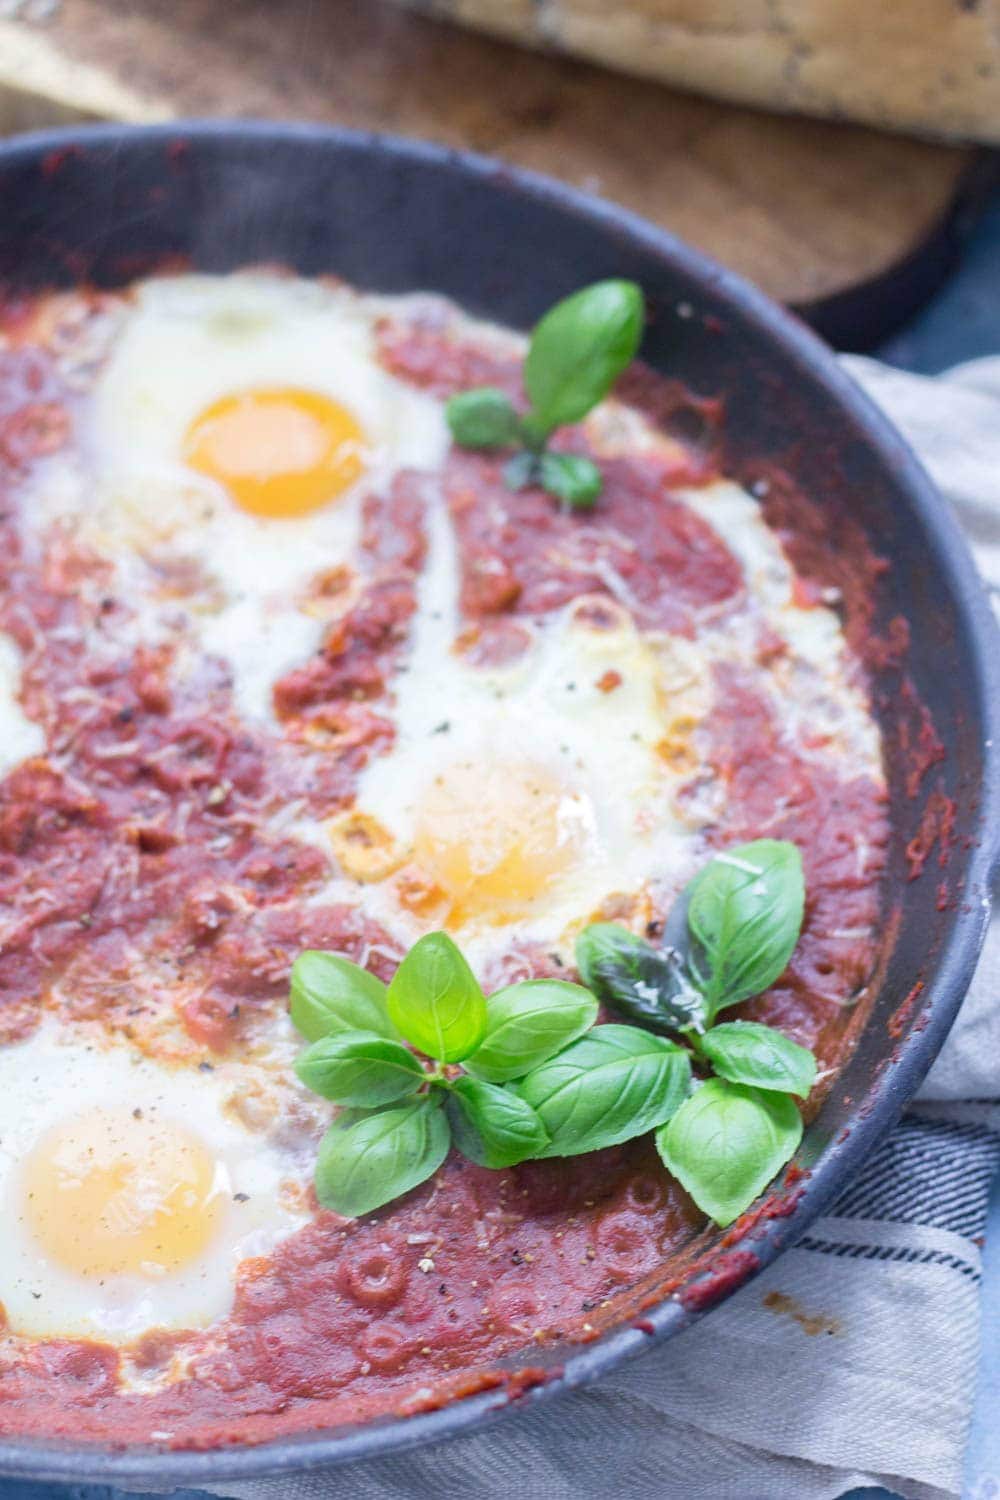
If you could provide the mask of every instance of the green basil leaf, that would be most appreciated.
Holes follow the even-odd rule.
[[[470,1077],[456,1079],[450,1090],[446,1106],[454,1143],[461,1153],[478,1165],[498,1169],[511,1166],[539,1155],[548,1144],[548,1135],[537,1113],[518,1095],[499,1086]]]
[[[801,856],[797,847],[788,841],[760,840],[728,850],[714,857],[689,886],[688,923],[708,970],[705,988],[710,1014],[764,991],[783,972],[797,943],[803,919],[804,887]]]
[[[466,1059],[465,1066],[469,1073],[488,1082],[499,1083],[518,1078],[541,1064],[589,1030],[597,1019],[598,1005],[592,994],[581,986],[559,980],[529,980],[504,988],[486,999],[487,1024],[485,1034],[478,1048]]]
[[[338,1032],[361,1030],[396,1040],[398,1034],[389,1017],[386,1005],[386,986],[374,975],[338,954],[311,950],[298,955],[291,970],[291,1018],[298,1031],[310,1041]]]
[[[704,1018],[704,1002],[701,994],[688,983],[679,955],[672,949],[656,949],[621,925],[612,923],[594,923],[584,929],[576,941],[576,961],[584,982],[604,1004],[640,1023],[665,1031],[700,1029]]]
[[[537,1112],[550,1138],[550,1144],[537,1154],[541,1157],[572,1156],[614,1145],[649,1131],[669,1119],[685,1097],[690,1082],[690,1059],[686,1049],[638,1028],[615,1025],[599,1025],[514,1085],[520,1096]]]
[[[315,1176],[316,1195],[321,1205],[346,1217],[359,1217],[404,1194],[431,1176],[447,1157],[450,1141],[449,1124],[435,1097],[415,1101],[352,1119],[348,1124],[334,1122],[319,1145]]]
[[[425,1079],[425,1073],[416,1057],[402,1044],[371,1033],[357,1031],[337,1034],[318,1039],[295,1062],[296,1074],[305,1086],[322,1097],[343,1105],[376,1108],[393,1102],[417,1091]]]
[[[817,1065],[813,1053],[773,1028],[759,1023],[736,1021],[715,1026],[700,1039],[700,1051],[711,1063],[716,1073],[731,1082],[808,1097],[816,1078]]]
[[[565,453],[544,452],[540,455],[538,471],[539,481],[544,489],[575,509],[592,509],[602,489],[602,473],[588,457]]]
[[[518,434],[519,417],[505,392],[493,387],[483,387],[457,394],[449,399],[445,409],[446,419],[455,442],[464,447],[477,448],[501,447],[513,443]]]
[[[538,481],[538,459],[535,453],[522,451],[514,454],[504,466],[503,476],[506,486],[513,491],[519,491]]]
[[[607,280],[592,285],[560,301],[540,320],[533,332],[524,365],[524,381],[533,409],[526,423],[530,436],[543,440],[555,427],[580,420],[607,394],[616,379],[635,356],[641,337],[643,321],[643,299],[638,285],[626,280]]]
[[[482,990],[462,954],[445,932],[433,932],[419,939],[401,963],[388,988],[387,1001],[390,1018],[406,1038],[423,1053],[446,1063],[459,1062],[479,1045],[486,1028],[486,1005]]]
[[[769,1092],[713,1078],[696,1091],[657,1134],[657,1149],[668,1171],[680,1182],[700,1208],[721,1227],[726,1227],[748,1208],[795,1152],[802,1135],[802,1118],[788,1094]]]

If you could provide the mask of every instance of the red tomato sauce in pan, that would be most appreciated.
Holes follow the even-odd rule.
[[[393,742],[391,680],[406,645],[426,543],[421,492],[406,472],[364,507],[360,597],[328,630],[321,650],[274,685],[280,732],[240,724],[211,662],[177,688],[168,647],[134,644],[105,562],[55,534],[43,552],[26,546],[15,500],[32,467],[73,439],[77,401],[22,311],[9,317],[0,362],[0,626],[23,652],[22,707],[45,730],[46,752],[17,766],[0,785],[0,1042],[28,1037],[46,1011],[95,1020],[141,1044],[146,1018],[138,972],[154,967],[177,1012],[179,1060],[208,1069],[286,1000],[290,962],[307,946],[344,951],[388,979],[401,955],[392,937],[351,907],[318,900],[328,864],[315,845],[270,831],[274,809],[294,803],[317,817],[350,805],[360,770]],[[64,1338],[28,1343],[0,1325],[0,1433],[212,1448],[433,1405],[494,1382],[501,1357],[527,1366],[559,1339],[585,1339],[607,1319],[616,1293],[641,1286],[693,1242],[704,1223],[682,1190],[667,1177],[648,1139],[587,1156],[488,1172],[454,1154],[433,1180],[360,1222],[322,1212],[265,1258],[242,1264],[231,1315],[207,1332],[149,1334],[127,1350]],[[492,456],[453,451],[442,477],[457,536],[466,645],[472,660],[495,661],[520,651],[519,624],[581,595],[609,599],[607,560],[627,582],[638,624],[691,638],[705,609],[721,613],[737,604],[745,583],[738,558],[675,491],[715,478],[710,461],[677,441],[674,458],[640,456],[612,461],[582,559],[569,571],[552,560],[576,545],[577,519],[535,489],[511,495]],[[771,991],[736,1012],[772,1023],[817,1052],[821,1069],[836,1070],[850,1042],[856,997],[873,971],[888,825],[884,788],[789,746],[752,675],[719,669],[690,792],[708,775],[725,789],[708,847],[765,836],[795,840],[804,857],[808,897],[804,932],[790,967]],[[394,374],[439,396],[485,380],[519,394],[516,367],[477,345],[457,346],[416,322],[384,325],[380,357]],[[185,1377],[143,1393],[122,1383],[122,1375],[153,1377],[181,1353]],[[572,974],[538,951],[531,972]],[[758,659],[783,646],[761,637]]]

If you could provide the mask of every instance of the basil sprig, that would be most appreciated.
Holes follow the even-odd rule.
[[[726,850],[711,860],[685,888],[667,925],[675,945],[659,950],[618,924],[592,924],[578,937],[576,955],[582,977],[608,1008],[662,1031],[678,1033],[687,1039],[697,1062],[717,1075],[695,1090],[656,1133],[660,1157],[704,1211],[724,1226],[740,1215],[791,1156],[801,1139],[801,1117],[790,1095],[807,1098],[817,1076],[814,1054],[770,1026],[744,1020],[715,1024],[719,1011],[762,991],[779,977],[791,956],[800,932],[804,907],[802,864],[798,847],[786,841],[760,840]]]
[[[801,1140],[802,1120],[792,1096],[807,1097],[817,1076],[814,1055],[770,1026],[744,1020],[714,1024],[719,1011],[774,981],[785,966],[798,937],[803,908],[801,859],[794,845],[764,839],[720,853],[692,880],[668,925],[676,946],[659,950],[616,923],[591,924],[578,938],[577,959],[586,987],[558,980],[527,980],[485,996],[466,960],[446,932],[429,933],[413,946],[388,986],[341,955],[307,952],[292,967],[291,1019],[311,1043],[295,1064],[304,1085],[345,1110],[332,1123],[319,1148],[314,1184],[320,1204],[350,1218],[368,1213],[424,1182],[440,1167],[452,1145],[477,1166],[500,1170],[527,1160],[573,1156],[609,1147],[655,1130],[661,1160],[705,1212],[723,1226],[737,1218],[787,1161]],[[598,1024],[598,1000],[643,1025]]]
[[[522,418],[504,393],[491,386],[458,393],[447,402],[446,415],[454,441],[466,448],[519,448],[505,467],[505,482],[515,491],[535,483],[573,508],[588,509],[594,505],[603,484],[599,468],[586,456],[551,451],[547,446],[555,429],[578,422],[607,395],[617,378],[636,355],[643,329],[643,298],[637,284],[624,280],[606,280],[589,286],[557,303],[535,326],[523,367],[523,381],[531,406]]]
[[[541,1157],[574,1155],[624,1141],[666,1122],[686,1096],[690,1072],[689,1052],[676,1043],[627,1026],[594,1027],[599,1003],[583,986],[556,980],[531,980],[505,987],[486,998],[462,954],[447,933],[435,932],[420,939],[401,963],[388,987],[341,955],[304,954],[293,968],[292,1019],[313,1042],[296,1061],[297,1076],[311,1090],[348,1110],[332,1123],[319,1149],[314,1186],[321,1205],[351,1218],[372,1211],[421,1183],[440,1166],[451,1144],[476,1165],[498,1169]]]

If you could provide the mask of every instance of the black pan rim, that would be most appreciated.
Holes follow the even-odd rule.
[[[182,120],[148,126],[95,125],[34,132],[0,143],[0,164],[37,161],[49,153],[92,147],[128,148],[130,141],[202,144],[292,142],[309,149],[388,154],[399,160],[445,167],[490,182],[498,192],[555,206],[571,217],[589,219],[676,266],[694,282],[732,305],[769,340],[789,368],[807,370],[851,417],[884,462],[892,467],[911,507],[936,538],[939,568],[954,585],[978,695],[985,750],[976,844],[970,855],[964,903],[956,911],[942,946],[937,975],[920,1006],[922,1029],[911,1031],[857,1102],[850,1134],[826,1148],[789,1215],[765,1221],[740,1241],[740,1249],[752,1251],[756,1264],[730,1279],[724,1295],[697,1309],[671,1296],[644,1315],[642,1328],[622,1326],[568,1355],[559,1374],[514,1400],[502,1390],[482,1392],[428,1413],[246,1446],[199,1451],[61,1444],[25,1439],[0,1441],[0,1476],[40,1481],[106,1483],[158,1490],[315,1471],[469,1433],[591,1381],[678,1332],[764,1269],[828,1206],[846,1176],[894,1122],[919,1085],[947,1035],[972,976],[989,919],[992,881],[1000,871],[1000,639],[984,590],[957,523],[904,440],[808,327],[749,283],[635,214],[543,176],[475,154],[400,137],[314,124],[258,121]]]

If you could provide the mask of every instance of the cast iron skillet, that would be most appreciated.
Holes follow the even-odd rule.
[[[893,561],[876,602],[876,629],[902,613],[913,635],[907,665],[946,751],[915,797],[906,794],[899,749],[904,712],[897,669],[880,671],[876,688],[888,750],[894,830],[886,905],[899,919],[874,1007],[855,1054],[806,1137],[797,1161],[806,1174],[736,1246],[715,1248],[674,1295],[663,1295],[636,1327],[634,1308],[587,1347],[568,1345],[545,1356],[551,1378],[517,1401],[501,1387],[427,1414],[240,1449],[183,1454],[7,1440],[0,1444],[0,1474],[36,1479],[115,1482],[153,1490],[320,1468],[483,1427],[492,1417],[589,1381],[679,1330],[769,1262],[832,1201],[914,1092],[942,1043],[969,981],[990,912],[990,874],[1000,855],[1000,641],[956,524],[910,452],[812,334],[750,286],[638,218],[538,177],[437,147],[310,126],[209,123],[135,130],[103,127],[29,137],[0,145],[0,280],[24,288],[88,279],[114,285],[174,258],[216,272],[261,260],[285,263],[306,274],[333,272],[365,287],[391,292],[433,288],[502,323],[526,328],[554,299],[608,274],[640,281],[653,314],[643,351],[649,362],[698,391],[726,398],[726,443],[736,472],[752,477],[755,462],[779,456],[806,491],[830,507],[848,502],[875,550]],[[936,784],[955,802],[951,857],[908,882],[905,852]]]

